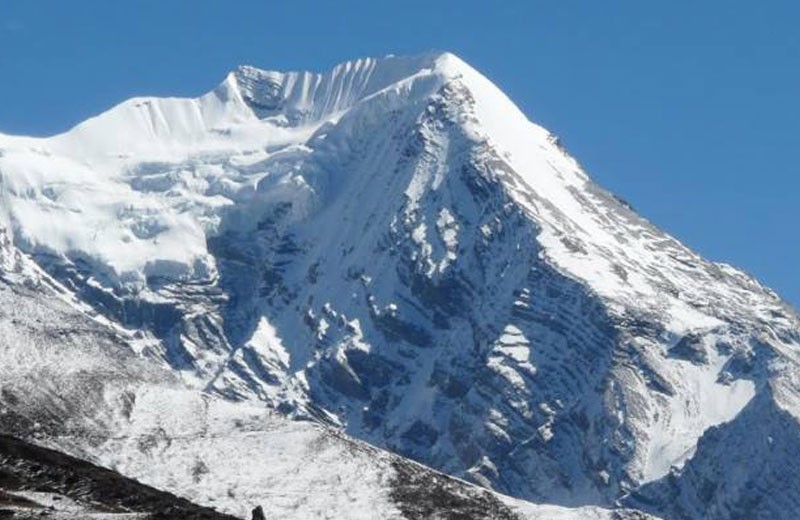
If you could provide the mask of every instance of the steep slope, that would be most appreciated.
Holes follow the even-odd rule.
[[[213,91],[198,99],[135,99],[49,140],[0,136],[0,193],[13,243],[72,294],[114,325],[135,332],[134,352],[164,361],[185,385],[233,401],[261,402],[289,417],[314,419],[343,429],[350,435],[516,497],[567,505],[609,505],[627,501],[674,518],[701,518],[706,504],[715,503],[718,517],[792,518],[798,515],[796,485],[786,488],[778,507],[769,502],[769,489],[746,483],[781,478],[788,470],[778,461],[754,467],[729,459],[730,445],[745,442],[749,431],[767,431],[779,446],[754,444],[752,456],[770,460],[770,452],[797,455],[799,319],[774,293],[732,267],[705,261],[593,183],[550,133],[531,123],[495,86],[452,54],[433,55],[348,62],[326,74],[269,72],[243,66]]]
[[[250,518],[251,510],[261,505],[266,518],[422,518],[538,518],[554,510],[566,518],[605,518],[637,514],[593,508],[567,509],[524,504],[444,476],[409,461],[355,441],[334,430],[305,422],[289,422],[261,406],[226,401],[187,386],[174,374],[164,359],[154,355],[150,340],[114,324],[90,310],[5,240],[0,248],[0,359],[0,489],[11,493],[7,502],[17,517],[50,515],[54,518],[143,518],[150,513],[164,519],[214,518],[213,513],[124,478],[120,474],[240,518]],[[27,439],[4,438],[3,433]],[[95,463],[75,461],[75,456]]]
[[[148,487],[109,471],[51,450],[41,448],[14,438],[0,435],[0,518],[57,518],[81,520],[92,518],[112,520],[116,519],[179,518],[187,520],[234,520],[234,518],[190,503],[182,499]]]

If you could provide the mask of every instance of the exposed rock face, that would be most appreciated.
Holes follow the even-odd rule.
[[[78,309],[118,335],[102,353],[142,363],[156,381],[322,423],[454,475],[516,497],[567,506],[630,503],[671,518],[702,518],[711,503],[718,518],[800,513],[795,476],[772,453],[794,454],[797,434],[800,320],[776,295],[733,267],[707,262],[635,214],[628,204],[595,186],[553,135],[529,122],[497,88],[456,57],[447,54],[350,62],[326,74],[268,72],[241,67],[213,92],[195,100],[138,99],[127,102],[61,136],[40,140],[0,136],[0,171],[8,232],[8,272],[14,272],[16,254]],[[141,409],[141,391],[114,388],[122,418],[110,417],[112,431]],[[753,483],[785,473],[792,479],[775,505],[770,489]],[[768,463],[757,467],[727,453],[739,443]],[[747,443],[752,432],[766,432],[774,444]],[[58,226],[40,224],[56,214]]]
[[[253,509],[251,519],[254,520],[265,520],[264,512],[262,506],[257,506],[257,507]]]

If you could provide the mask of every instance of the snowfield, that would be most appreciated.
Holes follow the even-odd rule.
[[[788,462],[800,455],[800,319],[777,295],[734,267],[708,262],[644,220],[615,196],[596,186],[553,134],[533,123],[490,81],[451,53],[348,61],[326,73],[265,71],[241,66],[209,93],[196,99],[136,97],[58,136],[39,138],[0,135],[0,222],[3,228],[0,402],[15,419],[3,428],[102,464],[149,484],[243,517],[259,503],[275,517],[424,518],[444,512],[421,481],[442,482],[439,491],[476,517],[617,518],[626,506],[669,519],[796,518],[800,513],[799,472]],[[411,459],[461,480],[443,480]],[[748,464],[741,447],[763,464]],[[487,493],[464,480],[503,494]]]

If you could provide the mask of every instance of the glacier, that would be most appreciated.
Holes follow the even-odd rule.
[[[303,504],[305,516],[322,515],[338,498],[298,499],[310,483],[359,490],[335,507],[347,517],[384,518],[405,514],[392,499],[393,456],[416,469],[408,459],[496,492],[502,506],[534,518],[547,506],[569,515],[620,515],[626,506],[666,518],[795,518],[800,512],[799,476],[788,461],[800,454],[798,363],[800,324],[796,311],[752,277],[728,265],[707,261],[635,213],[625,202],[595,184],[554,135],[532,122],[490,81],[452,53],[429,53],[418,56],[355,60],[324,73],[267,71],[241,66],[200,98],[134,98],[55,137],[0,136],[0,218],[5,289],[0,396],[13,415],[14,433],[98,462],[167,491],[244,516],[243,501],[275,505],[284,515]],[[341,480],[350,471],[370,475],[371,486]],[[308,472],[304,459],[328,468],[324,478]],[[76,324],[59,333],[61,320]]]

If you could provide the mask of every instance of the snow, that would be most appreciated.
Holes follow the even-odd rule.
[[[267,71],[241,66],[210,93],[195,99],[136,98],[49,139],[0,136],[0,202],[12,245],[43,264],[79,270],[86,287],[64,282],[61,293],[80,314],[104,310],[92,298],[124,301],[123,312],[94,318],[124,337],[138,357],[159,360],[179,375],[168,389],[141,390],[131,417],[116,425],[123,434],[98,451],[98,457],[155,484],[240,513],[269,491],[284,510],[325,517],[325,496],[302,496],[309,482],[336,496],[335,511],[377,510],[388,517],[397,514],[385,493],[386,467],[376,468],[360,447],[354,455],[322,429],[283,422],[263,412],[265,407],[287,409],[302,417],[322,417],[366,441],[416,454],[428,464],[527,496],[545,496],[564,503],[613,503],[623,478],[632,486],[655,481],[693,458],[698,440],[713,427],[741,420],[741,412],[768,386],[781,407],[800,418],[795,381],[789,376],[798,361],[795,318],[770,291],[735,269],[705,261],[596,186],[549,132],[533,123],[495,85],[457,57],[447,53],[351,61],[324,73]],[[2,376],[100,369],[96,351],[55,352],[12,348],[26,337],[16,325],[4,323]],[[758,340],[780,359],[752,374],[727,374],[727,366]],[[703,336],[707,363],[673,358],[669,350],[689,333]],[[159,338],[147,312],[156,304],[180,315],[177,323]],[[407,428],[424,423],[434,444],[420,448]],[[9,272],[40,269],[9,254],[0,259]],[[200,390],[246,402],[236,407],[200,394]],[[571,512],[550,506],[530,514],[557,517]],[[141,438],[154,440],[154,450],[138,450]],[[343,475],[365,474],[361,483]]]
[[[274,174],[261,165],[286,160],[287,153],[305,154],[303,144],[314,138],[349,107],[387,89],[422,89],[419,95],[429,94],[441,81],[424,67],[434,67],[433,55],[415,57],[359,60],[341,65],[326,74],[265,72],[246,66],[230,74],[216,90],[198,98],[134,98],[59,135],[44,139],[0,136],[0,196],[14,226],[16,242],[27,251],[90,261],[120,286],[141,290],[149,276],[180,280],[196,278],[212,279],[216,275],[213,257],[207,252],[206,239],[216,232],[226,210],[247,201],[270,186],[274,195],[301,203],[305,189],[302,177]],[[259,118],[253,108],[267,85],[279,108]],[[301,181],[298,189],[286,181]]]
[[[214,399],[202,398],[198,393],[181,390],[167,391],[161,390],[139,394],[128,425],[121,429],[118,436],[96,450],[96,455],[105,464],[160,489],[166,489],[204,505],[211,506],[245,519],[254,507],[262,505],[270,518],[328,518],[331,513],[356,519],[401,517],[385,492],[393,474],[389,463],[380,462],[375,453],[334,437],[323,429],[307,423],[293,423],[267,414],[263,408],[229,403]]]
[[[505,328],[499,340],[499,345],[496,349],[500,352],[507,355],[518,362],[523,363],[529,360],[530,355],[528,346],[530,343],[525,337],[522,331],[512,324],[508,324]]]
[[[708,428],[728,422],[735,418],[757,393],[753,381],[739,379],[724,385],[719,379],[719,375],[728,358],[712,350],[708,367],[698,367],[687,361],[675,361],[676,380],[681,382],[685,390],[669,401],[667,412],[657,412],[653,427],[649,431],[648,455],[642,471],[642,482],[651,482],[667,475],[673,467],[679,468],[694,454],[694,450],[700,437]],[[686,400],[683,395],[693,396]]]
[[[522,331],[512,324],[507,324],[494,347],[488,361],[488,366],[508,380],[520,391],[528,392],[528,386],[521,373],[526,373],[532,376],[536,374],[536,369],[531,362],[530,343]]]
[[[290,367],[290,354],[283,345],[274,328],[266,319],[262,318],[258,323],[258,327],[248,342],[247,345],[259,350],[261,355],[271,362],[278,363],[285,368]],[[320,332],[324,335],[324,329]]]
[[[531,520],[573,520],[577,519],[586,520],[609,520],[620,518],[619,514],[607,509],[592,507],[571,508],[552,505],[537,505],[517,500],[507,499],[507,503],[515,507],[524,518]]]

